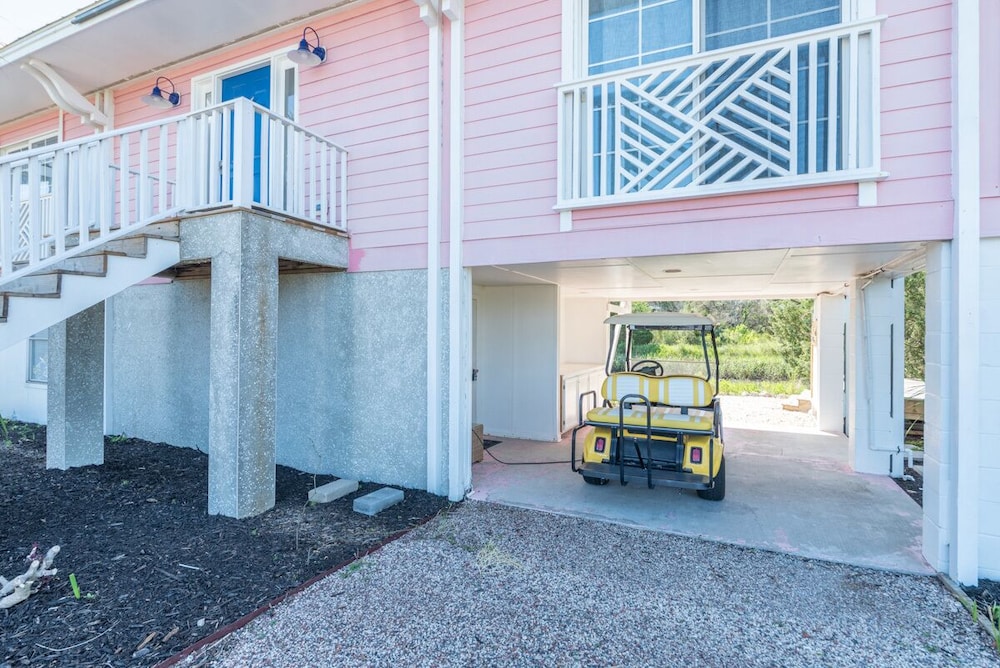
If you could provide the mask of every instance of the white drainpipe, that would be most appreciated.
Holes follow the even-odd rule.
[[[463,289],[464,155],[464,0],[444,0],[442,10],[450,22],[450,81],[449,114],[450,118],[449,171],[450,204],[449,215],[449,483],[449,500],[461,501],[471,485],[471,413],[466,409],[472,399],[467,395],[463,361],[464,346],[462,327],[465,314],[462,308],[464,298]]]
[[[440,267],[441,187],[443,120],[442,108],[443,50],[439,6],[437,0],[413,0],[420,8],[420,16],[429,29],[428,90],[428,163],[427,282],[427,386],[427,491],[436,494],[443,494],[440,470],[441,453],[440,348],[440,292],[439,285]]]

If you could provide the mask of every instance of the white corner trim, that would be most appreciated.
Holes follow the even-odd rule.
[[[956,2],[953,6],[953,107],[953,154],[954,240],[952,261],[951,329],[953,338],[952,398],[949,402],[954,426],[955,470],[954,539],[949,567],[953,578],[966,585],[977,583],[979,574],[980,488],[980,452],[982,439],[979,403],[976,392],[982,377],[980,366],[981,251],[980,148],[980,12],[978,2]],[[958,396],[963,388],[972,394],[968,399]]]
[[[862,181],[858,183],[858,207],[872,207],[877,206],[878,202],[877,191],[877,181]]]
[[[85,124],[100,130],[107,129],[110,125],[110,121],[103,113],[46,63],[36,59],[31,59],[20,66],[23,70],[32,76],[39,82],[53,102],[61,109],[80,116]]]

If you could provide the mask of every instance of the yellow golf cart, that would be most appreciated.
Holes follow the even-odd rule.
[[[659,484],[697,490],[699,497],[720,502],[725,497],[725,467],[721,409],[718,393],[719,361],[713,321],[705,317],[686,313],[658,312],[615,315],[604,322],[613,327],[606,366],[607,377],[601,389],[602,405],[598,406],[596,391],[585,392],[579,399],[581,421],[571,434],[572,467],[588,484],[603,485],[614,479],[624,485],[631,481],[645,482],[650,489]],[[668,349],[688,352],[682,359],[659,359],[647,354],[668,348],[656,344],[667,338],[675,344]],[[577,433],[586,430],[579,459],[577,455]],[[587,401],[592,408],[584,413]]]

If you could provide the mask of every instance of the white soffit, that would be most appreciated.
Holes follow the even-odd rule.
[[[853,279],[892,265],[903,274],[921,267],[923,246],[920,242],[863,246],[825,247],[573,261],[473,268],[474,284],[489,286],[537,284],[558,284],[567,296],[648,300],[809,298],[822,293],[839,293]]]
[[[79,91],[88,94],[139,76],[156,72],[169,75],[164,69],[170,65],[291,23],[296,23],[316,14],[358,3],[363,0],[284,0],[277,2],[250,0],[133,0],[75,26],[71,20],[78,12],[26,36],[0,49],[0,124],[51,107],[52,103],[42,88],[20,65],[32,57],[47,63]]]

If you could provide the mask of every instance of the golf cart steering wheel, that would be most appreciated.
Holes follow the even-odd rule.
[[[663,376],[663,368],[661,364],[654,360],[642,360],[633,364],[630,371],[652,376]]]

